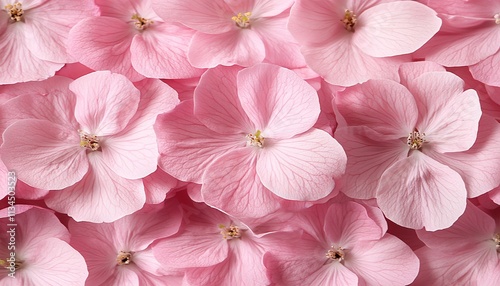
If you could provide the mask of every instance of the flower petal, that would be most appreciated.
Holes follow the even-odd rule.
[[[53,189],[62,189],[72,185],[81,180],[86,173],[89,167],[85,150],[79,146],[80,139],[76,130],[69,130],[65,127],[45,120],[31,119],[24,119],[16,122],[6,129],[3,135],[4,142],[0,149],[3,161],[9,169],[16,170],[16,174],[21,180],[34,187],[48,190]]]
[[[481,61],[476,64],[469,67],[470,71],[474,78],[486,84],[494,86],[500,86],[500,80],[494,76],[499,71],[497,67],[500,65],[500,52],[497,52]]]
[[[340,144],[327,133],[318,129],[313,129],[307,132],[289,139],[266,141],[269,146],[265,146],[262,150],[257,161],[256,171],[263,185],[275,194],[282,198],[290,200],[311,201],[323,198],[330,194],[335,186],[334,177],[339,178],[344,172],[347,158]]]
[[[449,227],[465,212],[467,190],[463,181],[459,174],[447,166],[443,165],[418,151],[414,151],[408,158],[399,161],[393,165],[382,175],[377,192],[377,203],[387,218],[400,225],[405,227],[417,229],[424,227],[429,231],[433,231]]]
[[[290,138],[297,134],[304,132],[310,129],[316,122],[320,112],[319,99],[315,90],[306,82],[295,73],[287,69],[275,65],[265,64],[260,64],[244,70],[238,73],[237,79],[238,93],[243,109],[248,115],[250,119],[259,130],[263,131],[263,136],[271,137],[275,139],[280,138]]]

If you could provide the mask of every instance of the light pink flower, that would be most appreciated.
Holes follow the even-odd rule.
[[[67,38],[71,27],[85,17],[97,14],[97,8],[91,0],[76,1],[62,0],[0,0],[0,84],[6,84],[46,79],[50,77],[66,63],[73,61],[66,51]]]
[[[344,192],[354,198],[375,198],[387,218],[402,226],[417,229],[424,227],[428,230],[442,229],[451,226],[465,210],[466,198],[479,196],[500,184],[500,153],[496,147],[500,134],[500,125],[489,117],[483,117],[480,122],[481,111],[477,94],[474,90],[463,90],[463,81],[453,74],[442,71],[442,67],[433,63],[421,62],[403,65],[401,69],[401,84],[390,80],[371,80],[363,84],[347,89],[336,98],[337,107],[343,118],[342,128],[337,129],[336,137],[345,147],[348,158]]]
[[[498,279],[498,272],[500,265],[500,208],[493,211],[491,216],[482,211],[471,203],[468,203],[466,211],[450,228],[433,232],[428,232],[421,230],[417,231],[419,237],[427,246],[415,252],[421,260],[421,270],[416,285],[498,285],[494,284],[481,282],[490,280]]]
[[[31,206],[17,205],[13,221],[9,218],[7,209],[2,210],[0,216],[0,242],[3,247],[0,248],[0,285],[52,285],[56,286],[83,285],[88,275],[86,264],[81,254],[69,245],[70,236],[68,231],[59,221],[52,211]],[[14,278],[7,276],[14,271]],[[14,243],[11,243],[11,236],[14,237]],[[15,262],[12,257],[12,253],[15,253]],[[11,267],[11,261],[14,269],[7,269]]]
[[[186,56],[188,44],[194,31],[175,23],[166,22],[153,11],[150,0],[133,0],[129,1],[111,0],[96,0],[101,12],[99,17],[88,17],[76,24],[70,32],[68,45],[70,53],[79,61],[92,69],[99,70],[105,69],[126,75],[130,80],[135,81],[148,77],[153,78],[187,78],[200,75],[203,71],[193,68],[189,63]]]
[[[418,259],[411,249],[395,236],[386,233],[387,226],[381,212],[377,208],[365,207],[357,203],[349,201],[330,205],[324,205],[306,210],[300,214],[297,223],[303,230],[290,233],[276,233],[267,235],[266,239],[275,241],[264,256],[264,262],[269,278],[278,285],[407,285],[414,280],[418,272]]]
[[[441,22],[434,11],[422,4],[411,1],[377,0],[364,1],[358,0],[297,0],[291,9],[288,27],[301,46],[301,50],[304,55],[309,66],[324,78],[328,82],[336,85],[349,86],[366,81],[371,78],[381,78],[398,79],[397,68],[403,62],[412,60],[410,56],[394,57],[400,55],[412,53],[419,48],[433,36],[439,29]]]
[[[181,278],[168,275],[178,273],[169,273],[164,270],[164,266],[155,258],[151,249],[151,245],[154,241],[177,233],[181,224],[182,216],[182,211],[177,201],[170,201],[165,204],[153,205],[147,205],[141,210],[133,214],[124,217],[112,223],[102,223],[98,224],[85,222],[77,222],[70,220],[69,229],[72,236],[71,245],[81,253],[87,262],[89,273],[86,285],[147,285],[151,286],[162,285],[182,285],[173,281],[182,281],[182,273],[180,273]]]
[[[443,21],[443,25],[439,33],[424,46],[417,54],[417,55],[446,66],[469,66],[472,75],[477,79],[489,85],[500,86],[500,80],[498,76],[500,59],[500,31],[499,27],[500,21],[500,2],[493,0],[459,1],[449,0],[429,0],[427,5],[437,11],[439,16]]]
[[[141,208],[145,201],[144,187],[141,179],[155,171],[157,167],[158,150],[153,125],[157,115],[174,107],[178,101],[175,91],[158,80],[146,80],[133,84],[122,75],[103,71],[89,74],[70,83],[68,88],[68,79],[48,92],[37,92],[18,96],[2,106],[2,126],[8,126],[4,133],[4,143],[1,148],[2,159],[8,168],[16,170],[19,179],[34,187],[53,191],[44,200],[50,208],[69,215],[76,220],[99,221],[112,221],[131,213]]]
[[[305,67],[305,61],[300,53],[298,45],[286,28],[289,14],[289,9],[294,0],[247,0],[243,1],[227,0],[214,0],[210,1],[200,0],[173,0],[167,1],[153,0],[155,9],[161,17],[179,22],[197,31],[190,42],[188,52],[188,59],[193,66],[201,68],[211,68],[220,65],[229,66],[233,65],[250,66],[264,61],[290,68]]]
[[[264,246],[260,242],[260,238],[244,225],[219,211],[202,204],[195,204],[194,208],[190,207],[186,209],[192,214],[188,218],[188,223],[181,233],[161,240],[153,246],[153,253],[160,263],[167,268],[185,270],[187,285],[269,285],[265,274],[265,270],[262,260]]]
[[[160,116],[155,126],[161,151],[160,167],[178,179],[203,184],[201,192],[206,203],[242,219],[246,217],[260,217],[273,212],[288,202],[282,199],[314,201],[329,196],[335,184],[334,179],[343,174],[346,158],[341,146],[326,132],[313,128],[320,112],[318,97],[314,89],[292,71],[270,64],[260,64],[250,68],[221,67],[206,71],[195,91],[194,101],[183,101],[173,112]]]

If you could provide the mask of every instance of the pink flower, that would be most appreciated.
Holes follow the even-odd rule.
[[[153,253],[160,263],[169,269],[185,270],[186,276],[186,282],[190,285],[268,285],[268,281],[262,261],[264,247],[260,241],[262,240],[244,225],[221,212],[202,204],[197,204],[193,207],[186,208],[191,214],[188,219],[188,223],[182,231],[176,235],[161,240],[153,246]]]
[[[493,0],[460,1],[450,0],[429,0],[427,5],[437,11],[443,21],[443,25],[439,33],[425,45],[421,51],[417,52],[417,55],[446,66],[469,66],[472,75],[478,80],[490,85],[500,86],[500,78],[497,76],[500,71],[498,67],[500,59],[500,31],[499,27],[500,21],[500,2]]]
[[[76,220],[99,221],[113,221],[141,208],[146,201],[142,179],[156,170],[158,154],[157,145],[153,125],[157,115],[174,107],[178,100],[174,91],[159,80],[146,80],[133,84],[122,75],[103,71],[86,75],[72,82],[68,79],[58,78],[62,81],[51,89],[40,88],[40,92],[36,92],[18,96],[2,106],[2,126],[8,126],[4,133],[4,143],[1,148],[2,159],[8,168],[16,170],[19,179],[36,188],[60,191],[52,191],[45,199],[48,207],[71,216]]]
[[[147,205],[141,210],[131,215],[126,216],[112,223],[103,223],[97,224],[85,222],[76,222],[70,219],[69,226],[70,232],[72,236],[71,245],[81,253],[87,262],[89,273],[86,285],[174,285],[173,281],[181,281],[183,277],[175,277],[177,273],[167,273],[161,263],[156,260],[151,249],[151,244],[156,240],[176,234],[181,224],[182,212],[177,201],[171,201],[164,205]],[[182,283],[174,283],[179,286]],[[176,274],[171,276],[168,274]]]
[[[386,233],[387,226],[381,212],[375,208],[366,207],[354,202],[345,202],[315,207],[306,210],[300,214],[296,223],[302,227],[302,231],[296,231],[292,233],[277,233],[267,235],[267,240],[275,240],[273,244],[264,257],[264,263],[267,269],[267,274],[276,285],[407,285],[413,281],[417,275],[419,266],[417,257],[407,245],[393,235]]]
[[[345,1],[323,0],[297,0],[291,10],[288,27],[301,46],[308,65],[319,74],[328,82],[335,85],[350,86],[367,81],[372,78],[381,78],[398,79],[397,70],[401,62],[412,61],[410,56],[396,57],[400,55],[412,53],[419,48],[433,36],[439,29],[441,22],[434,11],[422,4],[411,1],[386,1],[379,0],[365,1],[349,0]]]
[[[250,66],[264,61],[290,68],[305,67],[305,61],[300,53],[298,45],[286,28],[289,13],[289,9],[294,0],[248,0],[244,1],[226,0],[214,0],[210,1],[200,0],[173,0],[167,1],[153,0],[155,10],[165,19],[177,21],[197,31],[190,42],[188,52],[188,59],[193,66],[201,68],[211,68],[220,65],[229,66],[233,65]]]
[[[73,61],[66,51],[67,38],[71,27],[85,17],[97,14],[97,10],[93,2],[88,0],[78,1],[61,1],[41,0],[37,1],[27,0],[1,0],[0,5],[0,84],[6,84],[46,79],[50,77],[66,63]]]
[[[98,17],[88,17],[80,22],[70,31],[69,40],[69,51],[77,60],[95,70],[109,70],[126,75],[130,80],[135,81],[148,77],[153,78],[187,78],[199,75],[203,72],[192,67],[187,60],[186,53],[189,41],[194,32],[175,23],[166,22],[153,11],[150,0],[121,1],[117,0],[96,0],[102,14]]]
[[[345,148],[348,158],[344,192],[351,197],[365,199],[374,197],[387,218],[402,226],[417,229],[424,227],[429,231],[450,227],[465,210],[466,198],[479,196],[500,184],[500,153],[496,147],[500,134],[500,125],[490,118],[484,116],[480,122],[481,111],[477,94],[474,90],[463,90],[463,81],[453,74],[442,71],[442,67],[433,63],[421,62],[403,65],[400,71],[402,84],[388,80],[371,80],[365,83],[348,89],[336,97],[337,107],[343,118],[343,128],[338,128],[336,136]]]
[[[0,228],[0,241],[2,246],[0,250],[0,285],[52,285],[56,286],[83,285],[88,275],[86,264],[81,254],[69,245],[70,236],[68,231],[59,221],[52,211],[31,206],[16,205],[16,215],[10,217],[6,208],[1,211]],[[9,244],[12,240],[14,243]]]
[[[178,179],[203,184],[201,191],[205,202],[239,218],[262,217],[289,203],[284,200],[313,201],[326,197],[331,193],[335,184],[334,180],[344,172],[346,158],[341,146],[326,132],[313,128],[320,112],[318,97],[314,89],[292,71],[269,64],[260,64],[250,68],[222,67],[206,71],[195,91],[194,101],[183,101],[173,112],[160,116],[155,126],[161,151],[160,167]]]
[[[421,260],[421,271],[417,280],[417,285],[497,285],[496,283],[480,282],[498,279],[498,272],[500,265],[500,208],[493,211],[491,216],[482,211],[471,203],[468,203],[466,211],[450,228],[434,232],[428,232],[421,230],[417,231],[419,237],[427,246],[415,252]]]

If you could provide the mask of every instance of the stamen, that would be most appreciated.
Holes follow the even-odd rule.
[[[10,268],[13,266],[15,269],[16,270],[17,270],[22,266],[23,262],[23,261],[17,259],[14,261],[9,261],[8,257],[7,259],[4,260],[0,259],[0,267],[2,267],[6,269],[11,270]],[[12,258],[13,257],[9,258],[12,259]]]
[[[18,22],[22,20],[22,15],[23,17],[24,12],[22,8],[22,4],[18,2],[13,3],[15,4],[8,4],[4,7],[5,9],[9,15],[11,20]]]
[[[261,137],[261,131],[259,130],[257,130],[255,134],[253,134],[251,133],[246,136],[247,140],[247,146],[251,146],[263,148],[265,139],[262,135]]]
[[[100,149],[99,139],[98,139],[96,135],[92,135],[88,134],[81,130],[78,130],[78,131],[80,135],[80,146],[83,147],[84,147],[92,151],[96,151]]]
[[[245,13],[239,13],[231,18],[236,24],[239,28],[249,28],[250,26],[250,20],[251,12],[247,12]]]
[[[240,238],[241,237],[241,233],[239,227],[232,225],[228,227],[225,227],[225,225],[221,224],[218,226],[221,230],[220,232],[224,239],[229,240],[236,238]]]
[[[345,253],[343,248],[339,247],[331,246],[331,248],[327,251],[326,256],[326,257],[339,262],[343,262],[345,258]]]
[[[414,131],[410,133],[407,139],[407,143],[410,148],[416,150],[420,149],[425,141],[425,133],[422,133],[415,129]]]
[[[496,24],[500,24],[500,13],[498,13],[494,15],[495,22]]]
[[[499,252],[500,254],[500,233],[496,233],[492,240],[495,242],[497,252]]]
[[[137,29],[141,31],[146,29],[147,28],[152,24],[153,24],[153,21],[142,17],[138,14],[136,13],[130,18],[133,20],[135,20],[134,25],[136,28]]]
[[[340,20],[344,25],[344,26],[347,31],[354,32],[354,27],[357,21],[357,17],[353,12],[348,9],[346,9],[344,14],[344,18]]]
[[[116,259],[117,265],[129,265],[132,261],[132,253],[130,252],[120,251],[118,254]]]

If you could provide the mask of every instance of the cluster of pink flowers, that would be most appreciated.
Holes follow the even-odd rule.
[[[86,286],[109,285],[298,285],[500,285],[500,2],[496,0],[167,0],[0,0],[0,176],[4,185],[0,187],[0,285]]]

